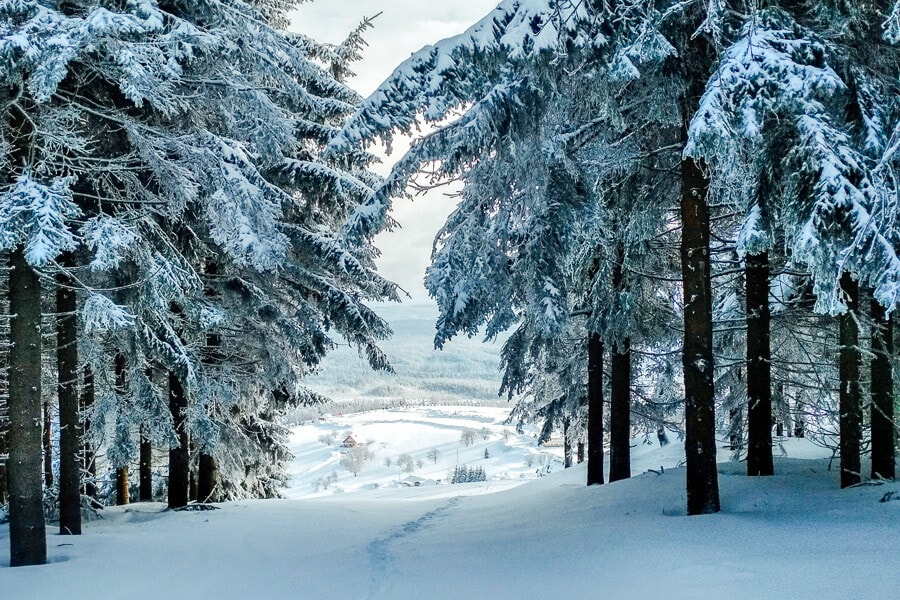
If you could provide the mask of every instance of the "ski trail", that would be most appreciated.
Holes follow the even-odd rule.
[[[373,568],[371,591],[367,597],[370,600],[380,597],[384,592],[390,576],[396,570],[393,565],[395,558],[391,552],[389,546],[431,526],[434,521],[445,513],[458,505],[462,499],[462,495],[450,499],[444,504],[426,513],[414,520],[406,522],[385,535],[370,542],[366,548],[368,556]]]

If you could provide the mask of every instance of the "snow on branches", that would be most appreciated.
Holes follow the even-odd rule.
[[[883,32],[884,39],[893,44],[900,44],[900,2],[895,1],[890,14],[883,24],[884,34]]]
[[[863,76],[853,82],[862,115],[864,138],[860,145],[841,128],[841,96],[847,94],[849,86],[827,62],[836,51],[780,10],[761,10],[745,24],[740,35],[724,53],[691,122],[685,156],[706,159],[720,177],[734,172],[747,173],[741,194],[749,207],[738,239],[738,252],[752,255],[769,249],[773,238],[758,189],[762,169],[776,168],[757,159],[771,147],[776,138],[790,146],[779,156],[765,155],[783,164],[786,171],[797,173],[792,182],[784,188],[785,197],[767,199],[784,203],[795,260],[808,266],[813,276],[818,310],[834,313],[844,310],[837,285],[843,271],[853,272],[875,287],[876,297],[887,305],[895,303],[900,273],[900,263],[893,248],[893,217],[883,204],[889,199],[877,189],[872,172],[872,162],[862,151],[876,152],[883,147],[883,128],[870,90]]]
[[[82,213],[73,201],[70,187],[73,182],[71,178],[58,177],[46,184],[34,180],[30,172],[26,172],[18,177],[10,189],[0,193],[0,250],[10,250],[21,243],[25,243],[25,258],[32,266],[43,266],[51,262],[62,252],[72,250],[77,246],[77,240],[71,229],[70,221]]]

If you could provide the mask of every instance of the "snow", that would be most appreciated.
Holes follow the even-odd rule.
[[[288,498],[305,498],[359,492],[368,497],[391,496],[402,481],[413,475],[435,484],[439,481],[446,484],[450,471],[458,464],[485,468],[490,485],[482,486],[466,485],[459,489],[427,492],[440,496],[491,492],[515,486],[537,477],[536,470],[545,468],[539,458],[529,467],[525,456],[542,454],[553,470],[562,467],[561,454],[548,449],[541,452],[534,447],[537,429],[517,436],[514,426],[503,424],[509,412],[507,408],[487,407],[422,406],[410,408],[374,411],[355,415],[333,417],[295,428],[290,443],[291,452],[298,458],[291,467],[292,483],[285,493]],[[356,478],[339,465],[342,452],[341,443],[350,433],[358,440],[365,440],[374,457]],[[424,464],[408,473],[398,464],[397,457],[405,453]],[[332,474],[338,479],[326,489],[318,489],[315,483]],[[474,441],[469,447],[460,442],[464,430],[474,431]],[[319,437],[333,433],[334,444],[322,445]],[[437,461],[427,454],[437,449]],[[391,467],[385,466],[385,459],[391,459]],[[485,448],[491,457],[484,459]]]
[[[69,228],[68,221],[80,215],[81,210],[73,203],[70,187],[74,180],[67,177],[54,178],[49,185],[36,181],[29,170],[16,178],[15,184],[5,193],[0,194],[0,248],[5,250],[12,249],[24,236],[26,260],[33,266],[45,266],[63,251],[74,249],[77,245],[75,237]]]
[[[104,509],[102,517],[86,524],[83,537],[49,536],[49,565],[9,569],[8,528],[0,526],[0,586],[7,600],[87,595],[93,598],[367,598],[597,598],[599,589],[607,598],[730,599],[781,597],[796,599],[891,598],[900,587],[900,574],[893,565],[900,552],[900,501],[878,501],[900,491],[898,483],[838,490],[838,472],[828,470],[828,459],[806,440],[782,440],[787,457],[776,458],[776,477],[746,478],[743,463],[720,464],[723,513],[698,517],[684,517],[684,470],[674,467],[682,455],[681,445],[634,442],[634,478],[587,489],[584,465],[521,481],[496,479],[501,465],[513,474],[529,444],[529,433],[509,438],[510,452],[493,452],[502,443],[498,409],[447,406],[340,416],[296,428],[293,436],[295,481],[284,500],[234,502],[206,512],[172,512],[154,503]],[[454,447],[461,427],[491,428],[489,481],[483,484],[351,487],[346,470],[340,475],[345,494],[312,494],[306,483],[327,450],[315,437],[321,432],[353,429],[388,454],[405,451],[422,456],[432,445],[442,448],[441,467],[455,461]],[[356,478],[369,484],[398,475],[382,473],[378,457]],[[485,443],[479,438],[460,455],[473,466]],[[413,475],[427,481],[438,467],[427,466]]]

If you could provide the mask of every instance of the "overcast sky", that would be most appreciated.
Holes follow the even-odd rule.
[[[354,67],[357,77],[349,83],[366,97],[405,59],[424,46],[462,32],[492,10],[500,0],[318,0],[301,6],[293,20],[293,29],[321,41],[338,43],[365,17],[382,13],[375,21],[375,27],[367,32],[365,37],[369,45],[364,52],[364,59]],[[442,191],[435,191],[412,202],[402,199],[395,200],[393,216],[403,228],[379,236],[375,244],[384,252],[378,266],[383,275],[399,284],[412,295],[415,302],[429,301],[421,281],[428,264],[433,238],[456,203]],[[399,158],[400,144],[379,171],[386,172],[390,162]]]

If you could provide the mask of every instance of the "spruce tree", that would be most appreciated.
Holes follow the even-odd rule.
[[[862,411],[860,385],[861,351],[859,345],[859,283],[849,272],[841,278],[841,287],[847,308],[839,318],[840,338],[840,405],[840,455],[841,487],[845,488],[861,482],[861,465]]]
[[[588,339],[588,407],[587,445],[587,485],[604,484],[603,419],[603,366],[604,346],[601,336],[597,333],[591,332]]]
[[[8,411],[9,417],[8,442],[9,446],[8,471],[9,499],[10,555],[11,567],[45,564],[47,557],[41,471],[41,427],[37,426],[41,421],[41,337],[40,318],[41,294],[38,276],[28,259],[25,246],[19,245],[10,252],[9,299],[10,320],[9,389]]]
[[[68,273],[62,271],[57,276],[56,304],[57,318],[57,365],[60,432],[59,521],[60,535],[81,535],[81,438],[82,426],[79,412],[79,391],[78,387],[79,371],[76,283]],[[67,253],[60,258],[60,263],[64,268],[73,265],[73,257]]]
[[[772,401],[769,288],[769,267],[768,252],[746,255],[747,351],[747,385],[748,431],[747,472],[748,476],[765,476],[774,474],[772,451]]]
[[[335,328],[366,351],[375,367],[388,366],[377,344],[390,330],[363,302],[396,296],[395,287],[374,273],[372,246],[341,234],[341,226],[379,180],[366,169],[372,157],[360,151],[325,160],[323,147],[359,97],[338,80],[362,45],[357,31],[346,45],[332,47],[280,31],[295,3],[279,1],[223,3],[153,2],[108,3],[84,0],[52,3],[28,1],[2,5],[3,95],[19,101],[4,106],[2,139],[15,139],[19,120],[36,124],[27,141],[28,165],[14,151],[1,158],[12,174],[3,187],[2,245],[6,250],[29,234],[32,210],[20,192],[31,186],[46,190],[45,220],[38,224],[39,245],[29,242],[34,264],[51,262],[59,252],[82,246],[77,267],[84,360],[98,376],[93,383],[100,398],[109,397],[112,377],[106,377],[112,347],[128,357],[128,388],[117,403],[95,402],[88,411],[88,439],[99,440],[107,427],[117,428],[110,455],[123,464],[136,458],[137,423],[150,423],[149,441],[164,447],[176,444],[163,392],[144,377],[146,366],[180,373],[188,400],[211,408],[191,415],[228,415],[238,397],[254,397],[239,408],[256,414],[198,421],[192,429],[208,437],[210,449],[226,427],[248,442],[238,453],[220,452],[263,464],[264,455],[286,456],[280,412],[288,405],[312,398],[299,381],[333,345],[328,333]],[[222,368],[233,375],[221,384],[208,380],[198,348],[213,329],[230,332],[225,351],[236,365],[261,365],[251,370]],[[210,256],[224,266],[216,284],[229,293],[216,303],[205,298],[201,265]],[[245,464],[228,464],[236,490],[244,489]],[[266,424],[259,436],[238,433],[247,421]],[[272,482],[283,476],[283,459],[274,464]]]
[[[895,470],[896,436],[894,420],[893,373],[892,359],[894,354],[893,331],[893,315],[887,315],[883,306],[876,300],[872,299],[870,304],[871,326],[871,392],[872,398],[870,412],[871,434],[871,475],[873,479],[895,479]]]

